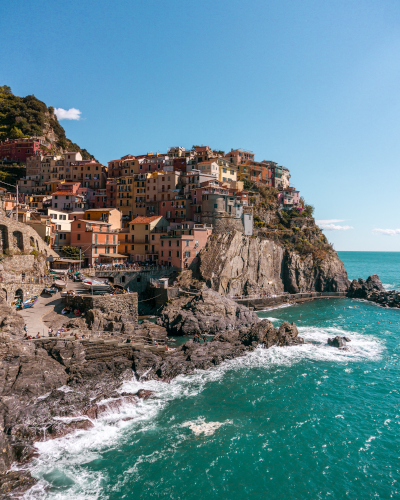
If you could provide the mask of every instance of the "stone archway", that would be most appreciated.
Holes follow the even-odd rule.
[[[23,251],[24,249],[23,239],[23,235],[21,231],[14,231],[13,234],[13,247],[18,250]]]
[[[8,227],[4,225],[0,225],[0,252],[4,254],[8,251],[9,247],[8,234]]]
[[[18,299],[20,299],[22,303],[23,299],[24,301],[23,290],[21,289],[17,289],[15,292],[15,297],[13,298]]]

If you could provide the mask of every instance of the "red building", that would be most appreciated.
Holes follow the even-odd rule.
[[[44,148],[49,148],[50,144],[39,138],[24,138],[20,139],[8,139],[4,142],[0,142],[0,160],[9,160],[19,162],[26,162],[26,159],[31,156],[37,156],[45,152]]]

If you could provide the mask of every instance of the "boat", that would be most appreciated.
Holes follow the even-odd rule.
[[[59,280],[55,280],[54,282],[54,286],[56,286],[58,288],[64,288],[68,285],[67,284],[65,281]]]
[[[44,290],[44,292],[49,294],[53,294],[58,292],[58,289],[55,287],[46,287]]]
[[[23,302],[22,303],[21,308],[24,309],[31,307],[38,301],[38,296],[34,296],[30,298]]]
[[[98,290],[98,291],[102,290],[107,291],[111,288],[108,282],[93,280],[86,280],[82,283],[85,288],[86,288],[90,290]]]

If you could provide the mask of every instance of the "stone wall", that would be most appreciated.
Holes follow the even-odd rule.
[[[138,325],[138,293],[128,293],[130,294],[116,295],[105,295],[97,296],[85,295],[66,298],[67,304],[74,308],[81,310],[79,311],[97,310],[106,315],[110,314],[123,316],[129,319],[130,324]]]
[[[213,234],[221,234],[233,231],[238,231],[243,233],[244,229],[242,221],[240,218],[236,218],[230,215],[226,212],[201,212],[201,222],[204,224],[211,224],[213,227]]]

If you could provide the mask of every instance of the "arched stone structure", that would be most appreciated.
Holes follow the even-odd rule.
[[[13,231],[13,246],[15,250],[24,251],[23,235],[21,231]]]

